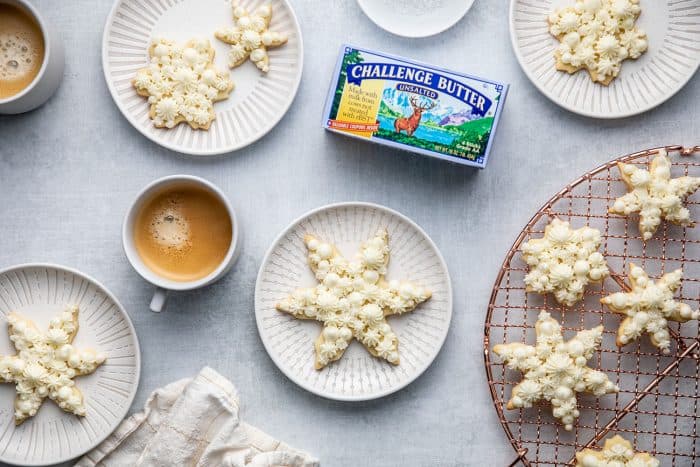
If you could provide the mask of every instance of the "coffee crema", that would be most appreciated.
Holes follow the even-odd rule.
[[[205,277],[213,272],[224,260],[231,245],[233,228],[229,212],[222,200],[215,194],[201,187],[184,185],[168,188],[146,200],[137,214],[134,225],[133,235],[135,248],[144,264],[156,274],[167,279],[180,282],[194,281]]]
[[[41,68],[45,52],[44,38],[41,28],[37,22],[29,13],[18,7],[0,2],[0,99],[10,98],[28,87],[35,79]]]

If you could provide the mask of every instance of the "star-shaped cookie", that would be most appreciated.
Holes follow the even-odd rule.
[[[660,150],[658,155],[651,161],[648,171],[631,164],[617,163],[622,178],[630,192],[616,200],[608,212],[619,215],[628,216],[635,212],[639,213],[639,228],[644,241],[651,239],[663,219],[677,225],[692,227],[694,224],[690,217],[690,213],[683,203],[685,198],[700,188],[700,177],[685,176],[677,178],[671,178],[671,163],[665,150]]]
[[[650,279],[643,269],[631,263],[629,267],[629,279],[631,286],[631,292],[618,292],[601,299],[601,302],[615,312],[626,316],[620,325],[616,341],[618,346],[624,346],[634,341],[644,333],[648,333],[653,345],[662,350],[667,355],[670,351],[670,336],[668,326],[668,321],[674,321],[682,323],[695,319],[700,319],[700,312],[692,310],[689,305],[674,300],[674,294],[681,285],[682,277],[682,269],[665,274],[656,282]]]
[[[86,413],[82,392],[74,385],[73,377],[90,374],[105,361],[106,356],[91,349],[79,350],[70,345],[78,331],[78,308],[74,306],[67,309],[51,321],[47,333],[41,333],[33,322],[13,312],[7,315],[9,336],[17,352],[15,356],[0,356],[0,382],[16,384],[15,412],[14,416],[16,425],[35,415],[45,398],[50,397],[62,410],[84,417]]]
[[[648,43],[646,33],[636,27],[635,23],[641,12],[638,0],[576,0],[575,5],[560,9],[550,14],[548,20],[550,33],[561,43],[555,50],[556,68],[571,74],[583,69],[587,70],[592,80],[607,86],[619,75],[622,63],[625,59],[637,59],[648,49]]]
[[[194,129],[208,129],[215,118],[213,103],[227,98],[235,86],[226,73],[219,72],[213,65],[214,50],[208,40],[194,39],[181,46],[165,39],[154,40],[149,49],[150,65],[138,71],[132,82],[138,94],[148,98],[150,109],[149,115],[157,128],[172,128],[183,122],[187,123]]]
[[[579,416],[576,393],[587,392],[598,396],[619,391],[618,387],[609,380],[606,374],[588,367],[587,363],[601,343],[603,326],[578,332],[575,337],[565,343],[560,324],[545,311],[541,311],[536,324],[536,345],[532,346],[521,343],[497,344],[493,349],[494,353],[501,357],[510,369],[517,370],[523,373],[523,380],[512,389],[511,398],[507,404],[507,409],[528,408],[542,399],[551,402],[553,415],[563,423],[566,430],[572,430],[575,419]]]
[[[599,283],[610,274],[603,255],[597,251],[601,243],[600,231],[586,226],[573,231],[569,223],[555,218],[546,226],[543,238],[530,240],[522,245],[522,257],[530,268],[524,280],[528,291],[542,294],[553,293],[558,303],[571,306],[583,298],[585,287],[590,283]]]
[[[588,448],[584,449],[576,454],[576,462],[575,467],[659,467],[661,462],[647,453],[636,453],[631,443],[618,435],[606,440],[602,450],[596,450]]]
[[[235,25],[231,27],[220,29],[214,35],[220,40],[231,45],[229,53],[229,63],[230,69],[239,66],[249,58],[263,72],[269,72],[269,58],[267,49],[280,46],[287,42],[287,37],[281,33],[268,30],[272,16],[272,8],[270,4],[261,5],[251,14],[243,7],[234,2],[233,7],[233,17]]]
[[[306,235],[304,241],[308,251],[308,262],[319,283],[316,287],[298,289],[275,306],[278,310],[290,314],[299,319],[313,319],[323,323],[323,330],[315,342],[316,355],[315,364],[316,369],[321,369],[330,363],[341,358],[353,337],[363,344],[371,354],[395,365],[399,365],[398,339],[386,320],[387,316],[409,312],[431,297],[431,291],[406,281],[385,281],[390,252],[388,245],[388,232],[383,228],[373,237],[364,242],[353,260],[349,261],[340,254],[334,245],[321,241],[312,235]]]

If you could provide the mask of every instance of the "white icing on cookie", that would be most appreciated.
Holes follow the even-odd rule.
[[[316,341],[316,368],[320,369],[332,362],[341,358],[350,341],[353,337],[362,343],[372,355],[382,358],[395,365],[399,364],[398,339],[386,321],[386,316],[407,313],[431,297],[431,291],[408,282],[390,281],[384,279],[389,259],[388,232],[384,229],[362,244],[353,261],[346,260],[333,245],[321,241],[311,235],[307,235],[304,240],[308,250],[308,262],[319,283],[316,287],[298,289],[275,306],[299,319],[314,319],[325,324],[323,330]]]
[[[544,294],[552,292],[558,302],[570,306],[582,299],[585,287],[590,283],[600,283],[609,273],[604,257],[598,252],[601,242],[601,236],[598,230],[586,226],[573,231],[568,223],[555,218],[545,229],[544,238],[532,239],[522,245],[523,260],[531,267],[524,280],[527,291]]]
[[[152,61],[149,66],[138,71],[132,82],[138,94],[147,97],[150,104],[150,116],[156,127],[172,128],[182,122],[186,122],[194,129],[208,129],[215,118],[213,103],[227,98],[235,86],[228,76],[213,67],[214,50],[208,40],[193,39],[181,47],[163,38],[154,41],[148,50]]]
[[[596,450],[588,448],[584,449],[576,454],[576,462],[575,467],[659,467],[661,462],[647,453],[636,453],[631,443],[618,435],[606,440],[602,450]]]
[[[574,338],[567,342],[563,340],[560,324],[546,312],[542,310],[536,324],[536,345],[532,346],[521,343],[500,344],[493,347],[493,352],[503,359],[509,369],[517,370],[523,373],[523,381],[514,387],[507,405],[507,409],[528,408],[538,401],[542,400],[551,401],[553,415],[563,423],[566,430],[572,430],[575,419],[579,416],[576,393],[587,392],[598,396],[619,391],[618,387],[610,381],[604,373],[587,367],[587,361],[592,357],[602,340],[603,326],[578,332]]]
[[[65,411],[82,416],[87,415],[81,391],[75,385],[73,377],[90,374],[105,361],[106,356],[91,349],[77,350],[71,344],[78,330],[78,308],[74,306],[65,310],[57,317],[51,320],[48,331],[44,334],[40,333],[33,322],[13,312],[7,316],[10,338],[18,354],[13,356],[0,356],[0,382],[16,383],[15,421],[17,425],[36,414],[44,399],[48,397],[58,404]]]
[[[269,57],[266,49],[280,46],[287,42],[287,37],[280,33],[268,30],[273,12],[269,4],[260,6],[251,14],[243,7],[234,2],[233,11],[234,26],[217,31],[215,35],[218,39],[231,45],[229,53],[229,66],[233,68],[242,64],[248,57],[263,72],[269,72]]]
[[[631,164],[617,163],[622,178],[630,192],[621,197],[616,199],[609,211],[614,214],[628,216],[634,213],[639,213],[639,229],[644,241],[652,238],[663,219],[677,225],[692,227],[694,224],[690,217],[690,212],[684,205],[684,199],[700,187],[700,177],[685,176],[677,178],[671,178],[671,163],[665,150],[660,150],[658,155],[651,161],[648,171]]]
[[[617,346],[623,346],[634,341],[644,333],[649,333],[653,345],[660,349],[667,355],[670,351],[670,336],[668,328],[668,321],[674,321],[682,323],[692,320],[700,319],[700,311],[692,310],[689,305],[673,300],[674,293],[680,288],[683,270],[679,269],[664,275],[656,282],[650,279],[643,269],[631,263],[629,270],[630,292],[618,292],[603,298],[601,302],[615,312],[626,316],[619,328],[617,338]]]
[[[561,42],[555,53],[558,69],[572,73],[586,67],[594,81],[608,84],[619,74],[622,61],[628,58],[635,59],[647,50],[648,44],[646,34],[635,27],[635,23],[641,11],[638,0],[576,0],[576,4],[551,13],[548,18],[550,33]]]

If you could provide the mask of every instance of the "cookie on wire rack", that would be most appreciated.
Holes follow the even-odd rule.
[[[611,382],[605,373],[588,367],[587,363],[602,342],[603,326],[578,332],[575,337],[568,341],[564,341],[560,324],[546,311],[542,311],[535,326],[537,337],[535,346],[519,343],[497,344],[492,350],[507,364],[508,368],[521,371],[524,379],[512,389],[511,398],[507,404],[507,409],[528,408],[538,401],[542,400],[551,401],[553,416],[561,420],[566,431],[572,430],[574,422],[579,415],[576,393],[587,392],[598,396],[618,392],[619,388]]]
[[[615,436],[606,440],[602,450],[596,450],[588,448],[584,449],[576,454],[576,462],[575,467],[660,467],[660,461],[654,457],[647,453],[635,452],[631,443],[627,440],[619,435]]]
[[[670,353],[670,347],[671,339],[668,327],[668,321],[674,321],[682,323],[700,318],[700,311],[694,310],[687,304],[674,300],[673,295],[680,287],[683,273],[681,269],[665,274],[657,281],[653,281],[642,268],[630,262],[629,271],[629,281],[632,289],[628,292],[618,292],[602,298],[601,302],[613,311],[626,316],[619,327],[616,342],[621,347],[634,341],[644,333],[648,333],[652,344],[666,354]]]
[[[543,294],[552,293],[558,302],[570,307],[582,299],[586,286],[590,283],[599,283],[610,274],[604,257],[598,250],[601,244],[601,235],[599,230],[586,226],[573,230],[569,223],[555,218],[545,228],[544,236],[539,239],[531,239],[522,245],[522,257],[530,269],[524,279],[527,291]]]
[[[632,164],[617,162],[621,177],[630,191],[623,196],[616,199],[609,212],[616,215],[629,216],[634,213],[639,213],[639,230],[644,241],[651,239],[661,223],[662,219],[680,226],[691,227],[695,225],[691,219],[689,210],[683,203],[686,198],[700,188],[700,177],[685,176],[677,178],[671,178],[671,162],[665,149],[661,149],[658,154],[649,165],[649,170],[642,169]]]

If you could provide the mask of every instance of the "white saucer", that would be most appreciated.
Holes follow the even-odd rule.
[[[700,64],[700,22],[687,19],[700,14],[700,0],[644,0],[640,2],[642,13],[635,24],[647,33],[649,44],[647,52],[637,59],[624,61],[619,76],[607,86],[593,82],[585,70],[570,74],[556,70],[554,54],[558,41],[549,33],[547,18],[549,13],[564,6],[575,4],[575,0],[511,0],[510,11],[511,40],[516,56],[526,75],[541,92],[558,105],[577,114],[604,119],[621,118],[639,114],[660,105],[680,90],[694,75]]]
[[[475,0],[357,0],[358,4],[365,14],[376,24],[383,29],[394,34],[405,37],[417,38],[431,36],[443,32],[457,23],[467,12]]]
[[[18,426],[14,424],[13,409],[15,390],[14,384],[0,383],[0,461],[18,465],[50,465],[67,461],[82,455],[99,444],[120,424],[130,408],[138,386],[140,371],[140,355],[138,341],[134,328],[126,312],[114,296],[95,280],[75,270],[50,264],[25,264],[0,270],[0,355],[15,355],[16,351],[9,339],[5,316],[13,310],[34,321],[40,330],[45,331],[51,319],[70,305],[79,306],[79,329],[73,343],[79,348],[92,348],[107,355],[107,360],[92,374],[75,378],[75,384],[83,392],[88,415],[80,417],[64,412],[48,398],[44,401],[37,414]]]
[[[255,290],[255,310],[258,329],[265,348],[274,362],[286,376],[305,389],[326,398],[345,401],[358,401],[378,398],[399,390],[418,378],[431,364],[439,352],[447,335],[452,313],[452,294],[450,278],[446,265],[436,246],[419,226],[401,214],[382,206],[366,203],[341,203],[318,208],[296,220],[273,242],[260,267]],[[303,242],[304,234],[310,233],[335,244],[345,257],[352,257],[361,243],[371,237],[382,227],[388,228],[390,255],[387,279],[405,279],[429,288],[434,295],[410,313],[387,318],[399,341],[400,364],[396,366],[374,357],[357,341],[353,340],[342,358],[321,370],[314,369],[315,348],[314,343],[322,328],[319,322],[296,319],[275,309],[275,304],[297,288],[311,286],[317,283],[308,265],[306,248]]]
[[[229,70],[227,57],[230,46],[215,38],[214,33],[217,29],[233,25],[231,0],[179,0],[175,1],[145,0],[116,0],[105,27],[102,48],[103,71],[111,94],[120,110],[130,123],[145,136],[160,145],[175,151],[193,155],[212,155],[230,152],[253,143],[274,128],[290,107],[299,86],[303,64],[303,47],[300,27],[292,8],[287,0],[241,0],[240,4],[251,11],[266,3],[271,4],[273,12],[270,29],[288,35],[288,43],[270,50],[270,72],[260,72],[250,60]],[[149,117],[147,99],[136,94],[131,82],[136,72],[148,63],[148,47],[153,37],[161,37],[181,42],[197,37],[209,39],[215,50],[214,64],[220,70],[229,72],[236,86],[228,99],[214,103],[216,117],[209,130],[193,130],[185,122],[172,129],[155,128]]]

